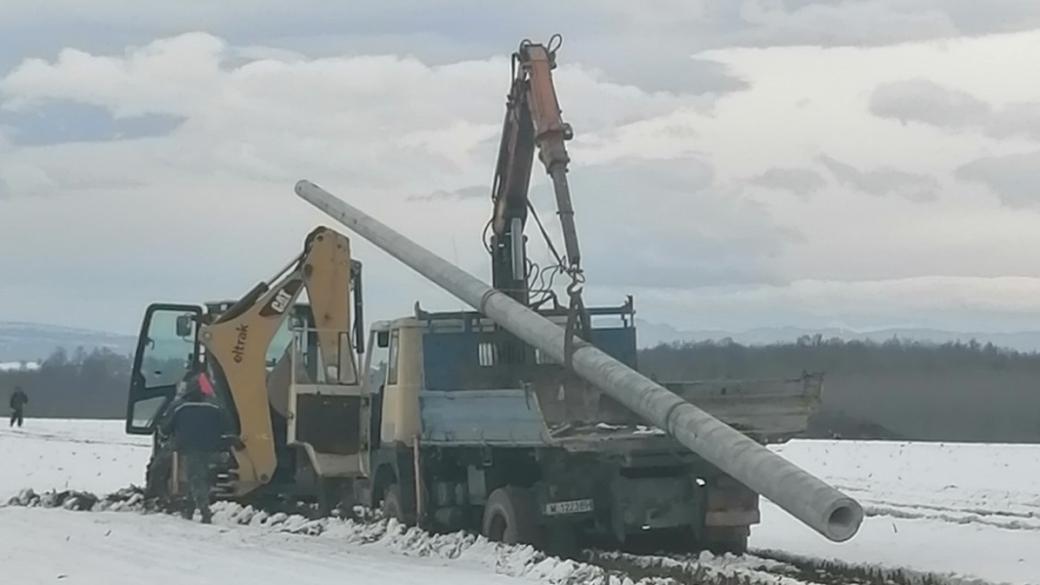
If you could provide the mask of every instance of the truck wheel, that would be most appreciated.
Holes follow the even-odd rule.
[[[398,484],[394,483],[386,488],[381,505],[381,509],[385,517],[395,519],[402,524],[406,526],[410,526],[414,524],[414,520],[406,514]]]
[[[539,536],[537,520],[537,512],[533,498],[528,490],[513,485],[495,489],[490,495],[485,506],[482,524],[482,534],[493,541],[509,544],[536,544]]]

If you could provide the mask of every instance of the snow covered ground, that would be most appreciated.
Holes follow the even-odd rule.
[[[6,582],[30,585],[55,582],[89,585],[233,585],[241,583],[291,585],[350,583],[354,585],[429,584],[477,585],[516,582],[508,577],[498,576],[480,564],[427,557],[405,557],[382,547],[346,547],[334,538],[312,538],[258,528],[192,524],[171,516],[107,512],[88,514],[57,510],[10,508],[0,511],[0,570]]]
[[[241,509],[228,506],[216,526],[204,526],[165,516],[115,512],[81,513],[59,510],[0,507],[0,572],[12,582],[105,584],[138,583],[238,583],[327,583],[349,579],[354,583],[471,582],[542,581],[577,583],[604,577],[601,570],[532,557],[533,551],[502,550],[472,537],[453,536],[432,538],[383,527],[374,529],[337,521],[291,527],[291,523],[243,522]],[[764,556],[836,560],[840,562],[900,568],[1017,584],[1040,584],[1040,446],[796,441],[777,448],[782,454],[858,498],[869,514],[858,536],[844,544],[831,544],[769,503],[764,503],[763,524],[754,529],[750,545]],[[139,482],[149,454],[149,438],[124,436],[121,421],[65,421],[32,419],[21,429],[0,428],[0,502],[27,486],[39,491],[69,487],[103,494]],[[728,571],[758,582],[805,583],[787,575],[775,562],[749,557],[745,559],[693,559],[713,571]],[[320,538],[296,533],[321,533]]]
[[[794,441],[776,448],[781,454],[859,500],[868,515],[858,535],[847,543],[835,544],[822,539],[772,504],[764,503],[762,525],[752,529],[751,548],[773,549],[811,557],[833,558],[848,562],[910,567],[920,570],[979,577],[998,582],[1040,584],[1040,445],[1003,445],[935,443],[824,441]]]
[[[39,369],[40,365],[36,362],[0,362],[0,372],[11,371],[34,371]]]
[[[150,455],[151,437],[126,435],[123,430],[123,421],[27,419],[21,429],[7,428],[5,419],[0,430],[0,464],[4,465],[0,478],[0,502],[6,502],[8,497],[25,487],[31,487],[39,491],[71,488],[98,493],[107,493],[134,483],[141,483],[144,468]]]

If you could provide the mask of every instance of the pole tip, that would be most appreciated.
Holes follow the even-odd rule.
[[[300,179],[302,180],[297,181],[294,188],[295,193],[300,196],[303,196],[305,190],[310,187],[315,187],[314,183],[311,182],[305,179]]]
[[[825,535],[831,540],[837,542],[847,541],[857,533],[864,517],[864,511],[857,501],[845,498],[832,505],[830,512],[827,516],[827,530]]]

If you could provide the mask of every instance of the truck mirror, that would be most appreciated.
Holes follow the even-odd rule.
[[[193,336],[193,315],[189,314],[178,315],[176,319],[176,333],[179,338],[189,338]]]
[[[379,348],[385,348],[389,347],[389,331],[378,331],[377,334],[377,344]]]

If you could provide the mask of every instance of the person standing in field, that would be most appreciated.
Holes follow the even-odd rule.
[[[10,396],[9,405],[11,410],[9,427],[14,427],[17,422],[17,427],[22,427],[24,416],[24,407],[29,401],[28,397],[20,386],[15,386],[14,391]]]

